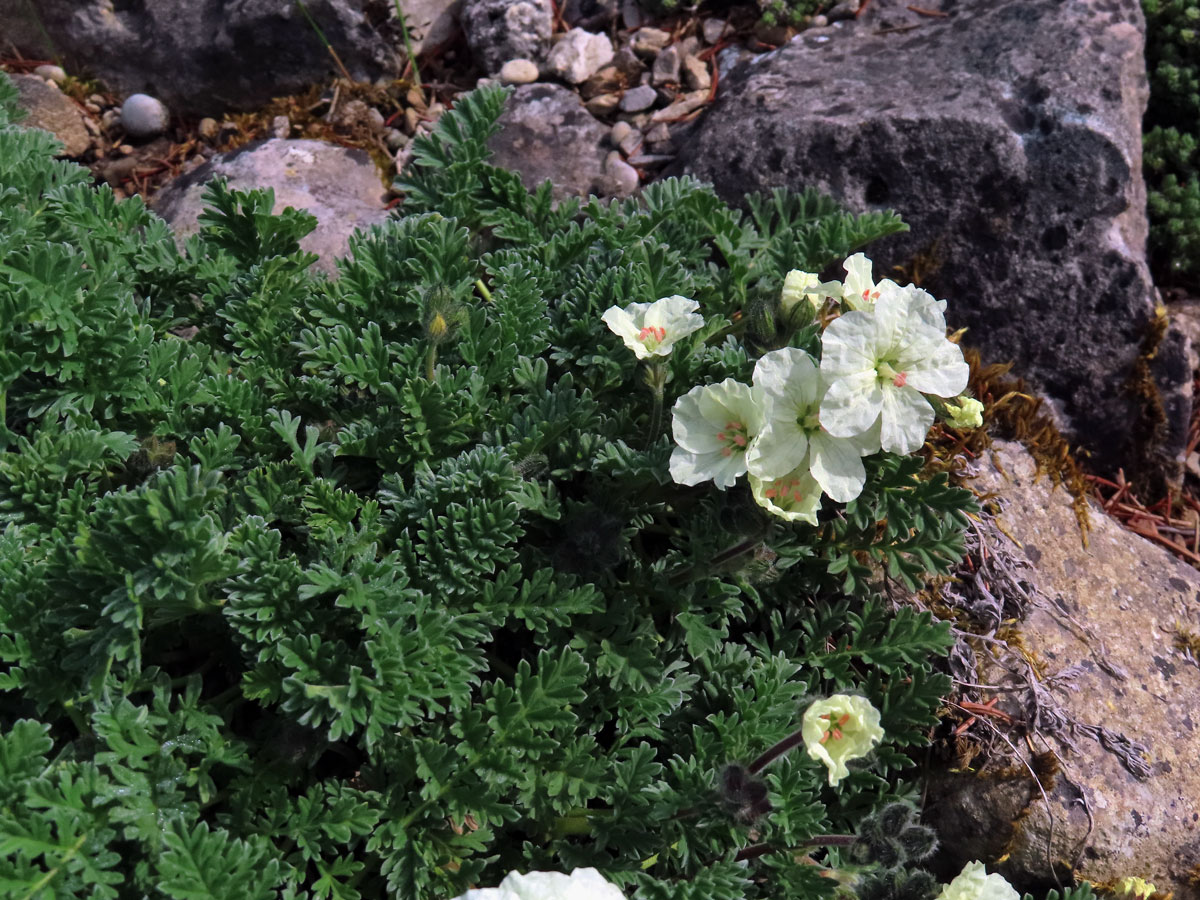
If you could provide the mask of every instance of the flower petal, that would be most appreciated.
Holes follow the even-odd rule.
[[[969,365],[965,362],[960,346],[948,340],[943,340],[931,350],[921,362],[909,369],[907,384],[920,392],[943,397],[954,397],[966,388],[969,378]]]
[[[829,324],[822,337],[822,355],[820,370],[824,378],[831,382],[838,378],[874,370],[876,363],[875,347],[876,329],[875,321],[872,312],[852,311],[841,316]]]
[[[746,457],[747,468],[749,472],[759,478],[768,479],[780,478],[800,466],[808,450],[808,439],[803,431],[796,426],[793,418],[791,428],[775,426],[769,423],[752,443]]]
[[[883,389],[880,438],[882,449],[899,454],[908,454],[920,448],[934,420],[933,408],[920,392],[911,387],[896,387],[889,385]]]
[[[883,407],[883,391],[879,384],[875,371],[871,370],[833,380],[821,402],[820,411],[820,424],[834,437],[848,438],[867,432],[875,423]]]
[[[855,499],[861,492],[866,481],[865,469],[858,447],[853,439],[838,439],[825,434],[818,434],[811,437],[809,467],[813,476],[826,494],[835,501],[844,503]]]

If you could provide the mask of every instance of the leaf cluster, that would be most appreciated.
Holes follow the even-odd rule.
[[[787,268],[818,270],[900,226],[894,215],[852,217],[811,193],[755,198],[742,213],[690,178],[669,180],[624,203],[561,202],[486,163],[484,144],[506,95],[496,88],[468,95],[417,148],[403,216],[355,235],[335,279],[316,274],[298,243],[314,222],[299,211],[272,217],[270,192],[234,193],[214,183],[199,233],[179,249],[161,220],[59,160],[45,134],[0,124],[0,833],[0,886],[11,897],[348,898],[389,896],[441,900],[520,870],[596,865],[640,898],[826,897],[834,885],[798,848],[845,830],[912,788],[898,780],[932,724],[947,681],[932,666],[950,643],[944,626],[875,595],[883,572],[912,585],[959,554],[966,493],[920,478],[915,460],[881,457],[860,500],[813,528],[770,521],[745,491],[678,487],[667,476],[670,436],[656,431],[634,358],[599,319],[605,308],[677,293],[698,299],[708,325],[670,360],[667,403],[694,385],[748,375],[765,339],[747,332],[747,308],[777,295]],[[792,734],[812,698],[853,689],[881,709],[888,740],[833,792],[813,759],[791,752],[762,773],[772,812],[751,825],[719,801],[719,775]],[[736,856],[756,842],[771,848],[746,866]]]

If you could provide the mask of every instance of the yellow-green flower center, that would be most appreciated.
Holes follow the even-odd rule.
[[[878,376],[882,380],[890,380],[895,387],[904,387],[907,380],[907,371],[897,371],[888,361],[882,361],[877,364],[876,369]]]
[[[829,727],[824,730],[819,743],[825,744],[832,739],[833,741],[841,740],[844,736],[842,729],[851,718],[850,713],[845,713],[835,720],[832,713],[820,715],[819,718],[825,721]]]

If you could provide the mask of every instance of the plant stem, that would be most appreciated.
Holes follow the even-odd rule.
[[[769,764],[803,742],[803,729],[799,729],[766,751],[751,763],[747,770],[750,775],[756,775]]]
[[[480,278],[475,281],[475,286],[485,301],[490,303],[494,301],[491,293]]]
[[[435,365],[437,356],[437,348],[436,344],[431,342],[426,358],[426,376],[428,380],[432,382],[436,379]]]
[[[29,892],[25,894],[23,900],[30,900],[38,894],[56,877],[59,872],[76,854],[88,838],[88,833],[84,832],[64,854],[58,865],[52,868],[32,886]]]
[[[650,388],[653,398],[651,415],[646,444],[648,448],[656,442],[662,426],[663,402],[668,373],[665,363],[661,361],[648,362],[644,378],[646,385]]]
[[[306,19],[336,63],[344,78],[349,82],[353,82],[354,80],[342,62],[339,56],[326,37],[309,12],[303,0],[294,0],[295,4],[299,8]]]
[[[418,91],[422,91],[422,84],[417,61],[416,56],[413,51],[405,15],[403,11],[399,0],[393,0],[397,18],[400,24],[403,39],[407,55],[413,70],[413,82]]]
[[[800,847],[835,846],[850,846],[858,840],[857,835],[818,835],[804,842]],[[739,862],[759,858],[770,853],[785,849],[767,844],[758,844],[743,849],[735,856],[735,861]]]

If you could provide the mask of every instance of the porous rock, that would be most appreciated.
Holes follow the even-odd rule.
[[[300,241],[303,249],[319,254],[318,268],[331,273],[335,271],[334,259],[346,255],[350,233],[385,221],[389,215],[384,204],[385,190],[380,173],[364,151],[313,140],[270,139],[251,143],[231,153],[218,156],[188,174],[169,183],[153,198],[153,208],[171,225],[180,241],[199,231],[198,218],[203,209],[201,198],[205,185],[216,176],[226,177],[231,190],[274,189],[276,213],[289,206],[308,211],[319,220],[316,229]]]
[[[613,60],[614,54],[611,42],[607,35],[588,32],[580,28],[571,28],[551,50],[547,59],[548,68],[564,80],[572,84],[582,83]]]
[[[110,0],[38,0],[38,14],[49,38],[73,71],[85,71],[104,82],[109,89],[122,94],[146,92],[159,98],[176,113],[201,115],[256,108],[274,97],[298,92],[336,72],[335,64],[298,4],[276,0],[166,0],[115,4]],[[307,0],[305,7],[355,80],[368,81],[399,70],[400,45],[368,23],[361,3],[354,0]]]
[[[553,183],[556,197],[594,193],[602,185],[609,130],[589,114],[575,93],[559,85],[539,83],[517,87],[500,120],[500,129],[489,141],[493,164],[518,172],[526,186],[532,189],[548,179]]]
[[[965,770],[933,772],[924,816],[940,833],[947,872],[974,858],[993,864],[1014,883],[1046,884],[1073,874],[1096,882],[1137,875],[1182,899],[1197,896],[1188,878],[1200,855],[1200,670],[1195,659],[1174,643],[1180,629],[1200,630],[1200,573],[1146,539],[1125,529],[1093,504],[1086,548],[1070,495],[1050,483],[1021,445],[997,441],[985,456],[973,488],[997,497],[1002,509],[988,539],[990,553],[1009,554],[1023,566],[1018,577],[1024,616],[1008,639],[1016,651],[978,669],[978,683],[999,688],[978,693],[978,701],[996,700],[993,726],[1010,730],[1007,740],[991,740],[991,727],[977,720],[969,731],[992,745],[994,755],[974,759]],[[1031,750],[1056,753],[1062,769],[1056,773],[1032,757]],[[1046,797],[1027,773],[1027,765],[1039,770]],[[1004,725],[998,714],[1012,716],[1013,726]],[[1002,593],[995,580],[988,590]]]
[[[1171,331],[1154,350],[1148,401],[1135,397],[1136,366],[1143,342],[1154,326],[1155,296],[1143,255],[1147,229],[1141,165],[1141,120],[1146,98],[1141,11],[1137,0],[964,0],[945,4],[946,17],[917,16],[903,0],[874,0],[858,21],[836,24],[815,37],[804,33],[777,52],[744,63],[720,83],[719,100],[680,157],[679,169],[713,182],[726,199],[778,186],[819,188],[855,211],[895,208],[912,230],[871,246],[877,277],[908,271],[939,297],[949,298],[948,320],[953,327],[969,326],[966,342],[981,346],[988,361],[1016,360],[1018,371],[1044,389],[1101,468],[1135,462],[1144,443],[1157,444],[1154,462],[1168,467],[1183,448],[1191,401],[1183,338]],[[1150,428],[1130,428],[1140,417]]]
[[[90,145],[90,135],[84,123],[85,117],[78,107],[55,86],[34,75],[10,75],[19,93],[19,105],[27,114],[20,124],[26,127],[39,128],[54,134],[63,145],[60,155],[74,157],[83,154]]]
[[[506,61],[515,58],[524,58],[539,63],[546,59],[553,23],[553,13],[551,0],[465,0],[460,16],[469,47],[477,62],[490,74],[497,73]]]

